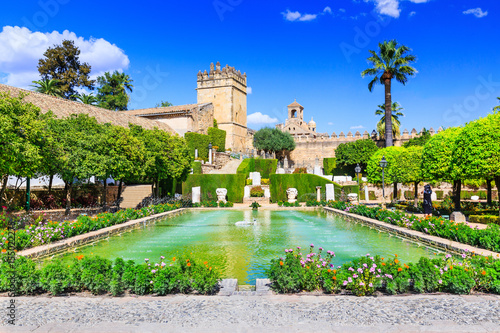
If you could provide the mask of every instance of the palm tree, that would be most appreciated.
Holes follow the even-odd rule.
[[[30,86],[34,88],[33,90],[37,92],[57,97],[63,97],[63,93],[58,85],[60,81],[61,80],[55,79],[44,79],[42,80],[36,81],[32,81],[33,85]]]
[[[369,92],[373,91],[373,86],[379,83],[385,85],[385,119],[392,119],[392,111],[391,106],[392,102],[391,91],[391,82],[393,78],[404,85],[408,80],[408,76],[414,76],[418,71],[409,65],[417,59],[414,55],[408,54],[411,50],[407,46],[399,45],[396,40],[392,40],[379,43],[379,54],[372,50],[368,51],[373,55],[366,60],[374,66],[361,72],[362,77],[369,75],[375,76],[368,85]],[[385,121],[386,147],[393,146],[392,127],[392,121]]]
[[[405,115],[399,110],[404,110],[398,102],[393,102],[391,108],[392,112],[391,123],[392,121],[392,126],[393,138],[398,139],[400,135],[400,124],[399,117]],[[383,115],[377,124],[377,130],[381,137],[385,137],[385,105],[381,104],[383,105],[378,105],[379,110],[378,108],[375,112],[376,115]]]
[[[93,93],[87,94],[83,93],[81,94],[73,96],[82,103],[84,104],[93,105],[97,105],[98,101],[97,97],[92,94]]]

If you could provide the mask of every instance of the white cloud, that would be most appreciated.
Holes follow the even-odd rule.
[[[361,125],[356,125],[358,126],[351,126],[350,129],[361,129],[365,128],[365,127]]]
[[[363,0],[366,2],[373,2],[377,5],[375,9],[377,13],[384,15],[390,16],[395,18],[399,18],[401,11],[400,7],[399,9],[399,4],[401,0]],[[429,2],[431,0],[409,0],[410,2],[418,4],[425,3]],[[410,16],[412,16],[411,14],[410,12]]]
[[[331,122],[328,122],[328,125],[333,125],[335,123]]]
[[[323,9],[323,11],[317,14],[303,14],[298,11],[293,12],[288,9],[284,12],[281,13],[286,20],[291,22],[296,21],[303,21],[301,22],[314,20],[320,15],[329,14],[333,14],[331,7],[328,6]]]
[[[253,90],[252,91],[252,87],[248,86],[247,88],[247,92],[248,96],[250,94],[252,94]]]
[[[299,19],[299,21],[310,21],[316,19],[317,15],[318,14],[306,14],[302,15]]]
[[[278,123],[278,119],[276,118],[272,118],[268,115],[262,114],[261,112],[257,112],[251,114],[247,116],[247,122],[251,124],[269,124]]]
[[[431,1],[429,0],[410,0],[411,2],[416,3],[425,3]]]
[[[345,9],[341,8],[338,10],[343,13],[347,12],[346,11]]]
[[[469,9],[465,11],[463,11],[463,14],[472,14],[478,18],[481,18],[488,15],[488,11],[484,11],[484,13],[481,8],[476,8],[474,9]]]
[[[325,7],[323,11],[324,13],[328,13],[331,14],[332,12],[331,8],[328,6],[326,7]]]
[[[411,17],[417,14],[415,13],[417,12],[413,11],[409,13],[410,18]]]
[[[286,20],[290,21],[294,21],[301,17],[301,15],[298,11],[294,12],[292,12],[289,10],[286,11],[288,12],[282,12],[282,14]]]
[[[37,68],[38,60],[43,57],[43,53],[49,48],[57,44],[61,44],[63,40],[73,40],[75,44],[80,50],[80,61],[89,63],[92,68],[91,77],[94,78],[106,72],[115,70],[122,71],[128,68],[130,62],[127,55],[119,48],[115,45],[101,38],[97,39],[93,38],[86,40],[82,37],[78,37],[75,33],[66,30],[61,33],[54,31],[50,33],[33,32],[24,27],[20,27],[4,26],[0,34],[0,76],[6,75],[0,82],[10,85],[24,88],[28,88],[32,81],[40,78]]]

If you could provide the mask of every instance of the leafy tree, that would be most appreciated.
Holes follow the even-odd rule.
[[[71,115],[70,117],[61,119],[52,119],[49,123],[50,130],[55,136],[59,143],[58,150],[58,154],[53,156],[58,167],[57,172],[65,183],[66,199],[66,214],[69,214],[71,207],[71,194],[75,181],[84,181],[95,175],[101,163],[106,158],[101,154],[101,146],[102,125],[98,124],[95,118],[91,118],[83,114]]]
[[[380,166],[380,161],[384,156],[388,163],[386,168],[384,170],[384,180],[385,184],[394,183],[394,199],[396,198],[397,192],[397,184],[403,181],[402,173],[398,164],[398,160],[402,154],[405,148],[399,147],[392,147],[388,147],[375,151],[370,158],[368,162],[367,169],[367,177],[369,182],[378,184],[382,184],[382,169]]]
[[[286,153],[295,149],[295,142],[291,134],[280,130],[275,128],[273,129],[266,127],[256,132],[254,136],[254,147],[259,150],[262,150],[267,153],[276,153],[278,158],[283,158]]]
[[[404,115],[403,113],[398,111],[403,110],[403,109],[398,102],[393,102],[391,107],[392,111],[392,119],[391,117],[393,132],[393,138],[398,139],[400,135],[400,124],[399,117]],[[375,112],[376,115],[383,115],[377,124],[377,130],[381,137],[385,138],[385,105],[378,105],[379,110],[378,108]]]
[[[213,126],[214,128],[218,128],[218,124],[216,119],[214,117],[213,122]]]
[[[428,142],[431,137],[430,131],[424,128],[421,135],[417,137],[411,139],[407,142],[403,144],[403,147],[407,148],[415,146],[422,146],[422,147]]]
[[[500,104],[499,106],[495,106],[493,110],[496,111],[500,111]],[[498,97],[497,98],[500,102],[500,97]]]
[[[338,166],[342,167],[346,167],[353,171],[357,164],[359,164],[362,170],[366,170],[367,164],[371,157],[373,153],[379,149],[374,142],[370,139],[363,139],[341,144],[336,148],[335,153],[336,161]]]
[[[132,84],[132,80],[127,74],[114,71],[113,73],[105,72],[104,75],[97,78],[97,83],[99,84],[98,93],[99,106],[110,110],[119,111],[127,110],[127,106],[129,101],[129,96],[126,91],[132,92],[133,85]]]
[[[21,94],[17,97],[12,97],[7,93],[0,93],[0,177],[1,181],[0,200],[1,201],[7,185],[8,176],[13,175],[21,177],[33,177],[38,170],[42,162],[42,158],[40,154],[40,148],[44,139],[44,129],[50,114],[42,114],[39,108],[30,103],[25,103],[24,100],[25,95]]]
[[[61,45],[55,45],[51,48],[49,47],[44,54],[44,58],[40,59],[38,63],[38,70],[43,80],[55,79],[59,81],[61,96],[67,99],[73,99],[76,94],[75,87],[84,87],[93,90],[94,81],[89,79],[89,75],[91,71],[91,66],[86,63],[81,64],[79,60],[80,50],[75,46],[73,41],[68,40],[64,40]]]
[[[153,192],[156,196],[160,196],[159,185],[161,180],[173,179],[182,181],[186,179],[190,171],[193,160],[185,140],[176,135],[171,134],[157,129],[148,130],[136,125],[131,125],[131,133],[145,144],[145,155],[144,174],[153,180],[155,191]]]
[[[417,70],[409,65],[417,59],[414,55],[408,54],[411,50],[406,46],[398,44],[396,40],[392,40],[379,43],[379,49],[378,53],[372,50],[368,51],[373,55],[366,60],[373,66],[361,72],[362,77],[368,75],[375,76],[368,85],[369,92],[373,91],[373,86],[379,83],[385,85],[385,119],[391,119],[392,113],[391,81],[394,78],[399,82],[405,85],[408,80],[408,76],[414,76]],[[392,127],[392,121],[385,122],[386,143],[386,147],[393,146]]]
[[[403,148],[395,162],[395,166],[394,171],[397,175],[396,179],[398,179],[403,183],[414,183],[415,207],[418,202],[418,183],[423,180],[421,165],[423,151],[423,147],[415,146],[408,148]]]
[[[48,95],[58,97],[62,97],[62,92],[60,86],[59,88],[59,83],[60,81],[56,79],[44,79],[46,80],[32,81],[35,85],[30,85],[34,88],[33,90],[39,93],[47,94]]]
[[[84,104],[93,105],[97,105],[99,101],[98,101],[97,97],[92,94],[87,94],[83,93],[76,96],[75,96],[77,100]]]
[[[494,112],[488,116],[469,123],[465,126],[456,139],[456,147],[453,156],[453,162],[456,166],[456,173],[467,179],[485,179],[490,180],[494,179],[498,189],[500,188],[500,112]]]
[[[115,126],[110,124],[106,124],[102,126],[102,131],[96,139],[100,140],[97,147],[99,153],[92,155],[100,160],[94,162],[97,167],[94,174],[100,179],[104,180],[104,200],[103,204],[106,208],[106,190],[107,184],[106,180],[110,177],[120,182],[117,198],[117,204],[119,205],[121,196],[123,179],[139,176],[143,175],[143,170],[145,150],[144,143],[136,137],[133,136],[130,129],[119,126]]]
[[[161,102],[156,104],[155,106],[156,108],[161,107],[168,107],[173,106],[173,104],[167,101],[163,101],[163,99]]]
[[[453,155],[456,148],[456,141],[462,130],[460,127],[453,127],[441,132],[431,137],[427,143],[425,144],[422,156],[422,175],[425,180],[434,181],[453,181],[453,190],[455,209],[456,211],[460,211],[460,204],[461,182],[464,176],[459,173],[453,160]]]

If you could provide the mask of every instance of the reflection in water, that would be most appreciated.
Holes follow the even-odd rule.
[[[203,261],[207,260],[213,266],[221,270],[224,277],[237,278],[240,284],[255,284],[255,279],[265,277],[265,271],[271,259],[284,255],[284,249],[301,246],[306,253],[310,243],[336,253],[334,264],[338,265],[368,253],[389,257],[397,253],[402,262],[415,261],[422,256],[432,257],[434,252],[438,251],[371,228],[359,223],[346,221],[322,210],[310,211],[297,211],[287,210],[273,211],[269,210],[251,211],[220,210],[200,211],[196,210],[160,221],[155,224],[147,225],[65,253],[62,259],[70,260],[77,255],[98,255],[111,259],[121,257],[125,260],[132,260],[143,263],[144,257],[156,262],[163,254],[167,259],[184,254]],[[256,225],[234,226],[236,221],[253,221],[254,217],[257,221]]]

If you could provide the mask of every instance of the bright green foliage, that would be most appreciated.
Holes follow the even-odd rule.
[[[258,159],[251,158],[247,159],[244,159],[239,166],[237,170],[237,174],[244,174],[247,178],[250,172],[260,172],[262,178],[267,179],[272,175],[276,173],[277,165],[277,159]]]
[[[333,171],[336,167],[336,158],[334,157],[332,158],[323,158],[323,162],[324,174],[327,175],[333,175]]]
[[[60,81],[56,79],[44,79],[46,80],[32,81],[35,85],[30,85],[34,88],[33,90],[39,93],[47,94],[48,95],[58,97],[62,97],[62,92],[59,86],[58,85]]]
[[[201,162],[195,161],[193,163],[193,174],[202,174],[202,171]]]
[[[189,152],[193,157],[195,153],[195,149],[198,149],[198,157],[206,161],[208,160],[208,146],[210,142],[210,136],[194,132],[189,132],[184,135],[189,151]]]
[[[12,97],[8,94],[0,93],[0,177],[6,175],[13,175],[25,177],[32,177],[39,170],[42,160],[40,149],[45,139],[44,132],[46,124],[46,120],[49,116],[42,114],[39,108],[30,103],[23,103],[24,94],[17,97]]]
[[[386,168],[384,170],[384,178],[385,184],[393,183],[403,181],[399,178],[403,176],[402,175],[401,169],[398,168],[398,160],[399,156],[404,152],[404,148],[398,147],[388,147],[376,151],[371,157],[368,163],[367,168],[367,177],[369,182],[373,183],[382,184],[382,169],[379,164],[384,155],[388,163]]]
[[[393,138],[399,139],[400,135],[400,124],[399,117],[404,115],[403,113],[398,111],[403,110],[403,109],[398,102],[393,102],[391,106],[392,114],[391,118],[393,130]],[[376,115],[383,115],[377,124],[377,131],[381,137],[385,137],[385,105],[378,105],[379,110],[378,108],[375,112]]]
[[[462,128],[450,128],[435,135],[425,144],[422,156],[422,172],[424,179],[428,180],[447,181],[454,180],[463,178],[457,172],[453,162],[453,156],[456,145],[456,141],[462,130]]]
[[[409,65],[417,59],[414,55],[408,54],[411,50],[406,45],[399,45],[396,39],[379,43],[379,53],[370,50],[371,55],[367,60],[373,66],[361,72],[362,77],[369,75],[374,77],[368,85],[370,93],[375,85],[379,83],[385,86],[385,115],[386,119],[392,119],[391,81],[394,78],[399,82],[405,85],[408,80],[408,76],[414,76],[417,70]],[[393,146],[392,127],[392,121],[385,122],[386,143],[386,147]]]
[[[44,54],[44,58],[40,59],[38,63],[38,70],[43,80],[55,79],[59,81],[59,85],[62,97],[72,100],[77,93],[75,87],[85,87],[93,90],[94,81],[89,78],[91,70],[91,66],[86,63],[81,64],[79,60],[80,50],[75,46],[73,41],[68,40],[64,40],[61,45],[56,45],[46,50]]]
[[[345,168],[350,171],[349,174],[354,174],[354,169],[359,162],[359,164],[363,173],[366,168],[371,156],[379,149],[374,142],[370,139],[366,139],[362,140],[358,140],[351,142],[347,143],[343,143],[338,146],[335,151],[336,161],[337,167]]]
[[[349,186],[343,186],[339,185],[319,176],[311,174],[275,174],[270,176],[270,182],[271,202],[288,201],[286,190],[289,188],[296,188],[298,192],[297,200],[301,202],[305,202],[312,199],[316,199],[316,186],[322,186],[322,193],[325,193],[325,185],[334,183],[335,197],[339,198],[341,194],[341,190],[344,189],[346,195],[350,193],[358,193],[357,185]]]
[[[130,98],[126,91],[132,92],[133,85],[129,75],[116,71],[112,73],[105,72],[104,75],[97,78],[97,82],[99,85],[97,97],[99,101],[99,106],[110,110],[119,111],[127,110],[127,106]]]
[[[395,165],[392,171],[394,175],[394,178],[398,179],[398,181],[403,183],[418,182],[422,180],[421,164],[422,158],[423,148],[416,146],[414,147],[406,148],[402,148],[400,153],[395,160]]]
[[[219,129],[215,127],[209,127],[208,130],[209,141],[211,142],[213,146],[217,146],[217,152],[224,152],[225,150],[226,136],[226,131],[224,130]]]
[[[500,175],[500,112],[496,112],[485,117],[469,123],[466,125],[457,137],[455,144],[456,148],[453,155],[452,162],[457,168],[456,173],[461,175],[462,178],[485,179],[491,179]]]
[[[227,188],[227,200],[237,203],[241,203],[243,201],[244,189],[246,176],[242,174],[206,174],[198,175],[194,174],[189,176],[182,186],[182,191],[183,195],[191,195],[193,187],[201,186],[201,200],[206,201],[217,200],[216,189],[219,188]]]
[[[98,100],[97,97],[92,94],[87,94],[83,93],[78,95],[77,94],[76,99],[79,101],[84,104],[91,105],[96,105],[98,104]]]
[[[259,150],[267,152],[275,152],[279,156],[283,156],[287,151],[291,151],[295,149],[295,142],[291,134],[287,132],[282,132],[281,130],[274,128],[272,129],[267,127],[261,129],[255,133],[254,138],[254,147]]]
[[[430,131],[424,128],[422,134],[419,136],[415,138],[413,138],[403,144],[403,147],[408,148],[414,146],[423,146],[428,142],[431,137]]]

